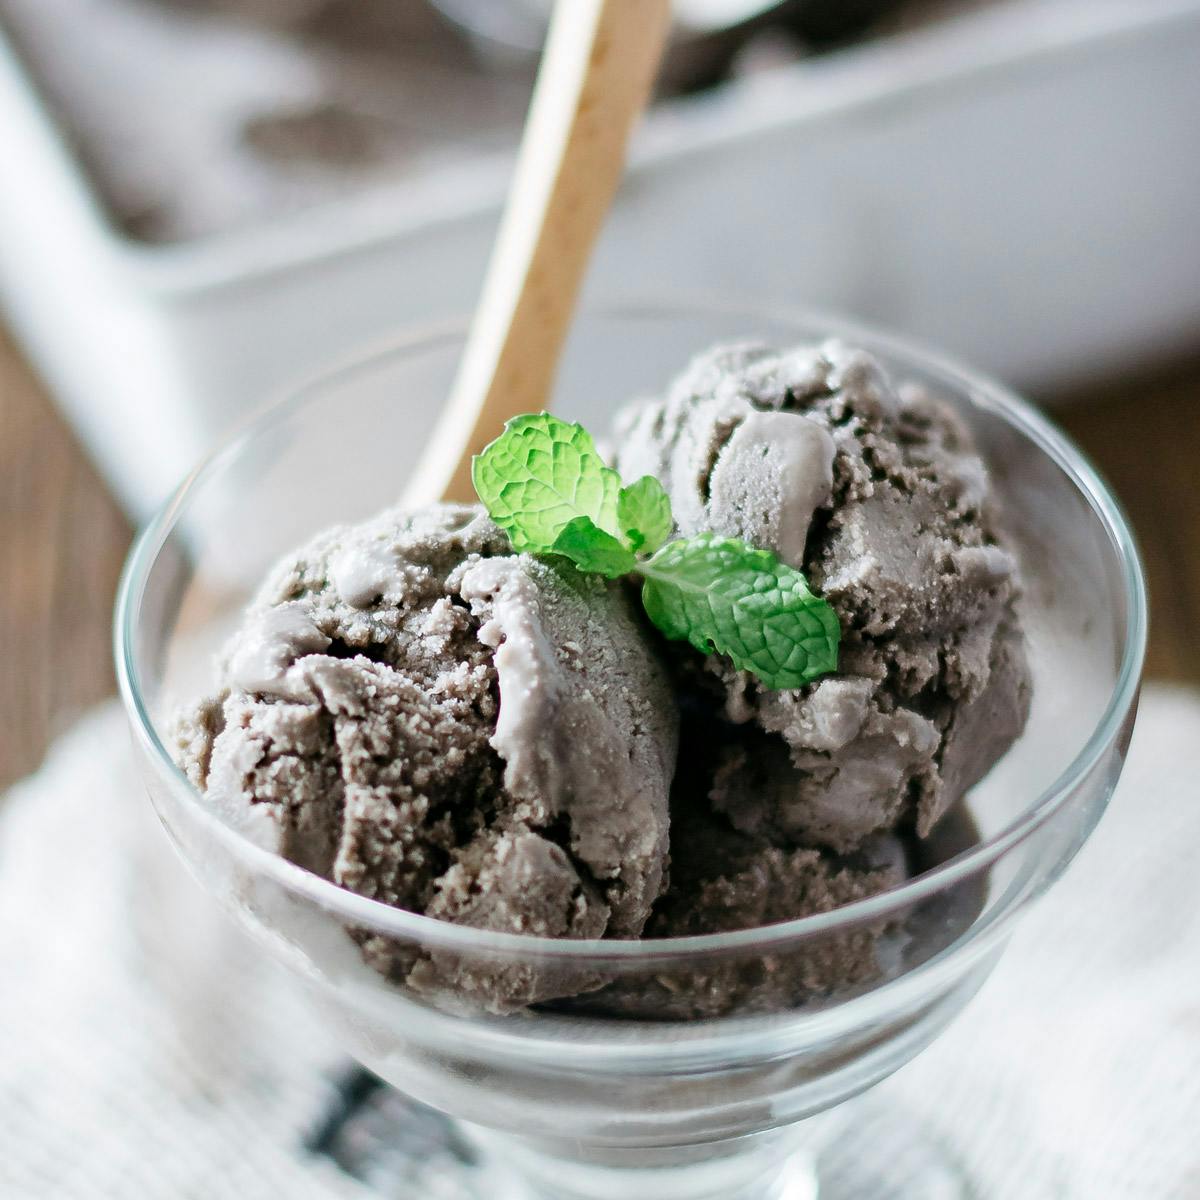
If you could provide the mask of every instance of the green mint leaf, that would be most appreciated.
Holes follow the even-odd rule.
[[[611,534],[597,527],[590,517],[580,516],[570,522],[560,531],[551,550],[570,559],[579,570],[599,574],[611,579],[618,578],[632,571],[636,565],[634,553]]]
[[[599,529],[615,535],[620,477],[603,462],[586,430],[581,425],[568,423],[546,413],[519,416],[506,424],[504,433],[472,460],[472,478],[476,491],[495,523],[506,531],[516,551],[549,552],[566,525],[579,516],[589,517]]]
[[[658,481],[647,475],[627,488],[598,455],[590,435],[581,427],[542,413],[518,417],[506,424],[504,433],[472,460],[472,475],[477,493],[493,519],[507,533],[515,551],[563,555],[580,570],[614,579],[635,571],[643,577],[643,604],[651,620],[668,638],[687,641],[702,652],[726,654],[738,669],[749,671],[768,689],[797,688],[837,668],[840,627],[832,607],[810,592],[803,574],[781,563],[774,554],[710,532],[668,542],[674,525],[669,499]],[[639,562],[639,551],[653,555]]]
[[[652,553],[660,548],[674,529],[674,520],[669,499],[663,487],[655,477],[646,475],[628,487],[622,487],[618,495],[617,515],[620,532],[634,552]]]
[[[652,621],[669,639],[686,640],[703,653],[726,653],[738,669],[751,671],[767,689],[797,688],[836,668],[840,629],[836,614],[826,602],[811,593],[802,574],[780,562],[773,553],[753,548],[740,541],[706,533],[667,543],[653,558],[637,565],[644,578],[643,604]]]

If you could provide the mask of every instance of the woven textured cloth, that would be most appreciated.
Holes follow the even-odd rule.
[[[363,1199],[376,1193],[303,1149],[302,1139],[331,1097],[333,1073],[343,1057],[281,977],[226,920],[175,860],[135,776],[120,712],[108,705],[58,743],[42,770],[0,802],[0,1014],[0,1195],[9,1200],[153,1197],[157,1200]],[[980,1200],[1183,1200],[1200,1196],[1200,695],[1180,689],[1150,688],[1144,701],[1126,772],[1108,815],[1067,875],[1021,926],[1005,959],[974,1004],[934,1047],[870,1094],[865,1113],[897,1113],[953,1152]],[[450,1172],[426,1154],[414,1167],[407,1190],[416,1198],[457,1196]],[[874,1152],[896,1155],[885,1141]]]

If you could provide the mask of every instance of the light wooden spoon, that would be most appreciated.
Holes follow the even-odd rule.
[[[507,418],[545,408],[589,256],[621,177],[629,132],[646,104],[669,29],[671,0],[558,0],[529,110],[514,179],[459,372],[449,398],[403,501],[411,508],[440,498],[472,502],[471,457],[498,435]]]

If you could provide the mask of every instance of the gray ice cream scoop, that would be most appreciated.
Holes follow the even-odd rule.
[[[1017,572],[990,506],[987,475],[966,429],[947,406],[913,388],[896,388],[872,357],[833,342],[783,353],[753,343],[719,347],[697,358],[662,397],[629,407],[618,420],[616,465],[625,479],[653,473],[666,486],[682,534],[713,530],[772,550],[806,575],[839,615],[843,636],[838,673],[800,690],[769,692],[718,656],[679,658],[685,690],[717,697],[733,732],[712,784],[712,801],[742,832],[772,834],[850,852],[871,834],[914,823],[923,836],[1019,735],[1027,716],[1031,683],[1016,612]]]
[[[555,937],[637,936],[665,885],[668,838],[668,794],[675,764],[678,719],[666,672],[629,596],[620,586],[512,551],[506,537],[477,508],[439,505],[409,517],[392,510],[360,526],[330,530],[288,557],[266,582],[225,653],[221,692],[188,712],[179,724],[179,759],[209,800],[248,835],[354,892],[400,907],[480,928]],[[547,998],[555,986],[546,975],[472,977],[469,967],[416,964],[375,944],[367,948],[376,964],[426,986],[454,986],[499,1009]]]

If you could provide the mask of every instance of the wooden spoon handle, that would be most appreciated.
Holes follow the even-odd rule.
[[[413,507],[438,499],[474,501],[470,459],[498,434],[507,418],[545,407],[591,250],[621,178],[629,133],[648,99],[670,25],[670,0],[559,0],[555,9],[526,124],[514,178],[459,373],[420,466],[404,498]]]

